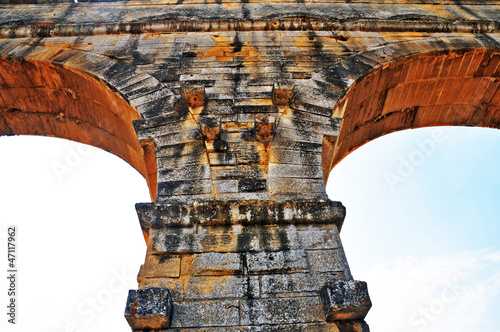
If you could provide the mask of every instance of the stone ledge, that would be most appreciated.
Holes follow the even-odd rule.
[[[335,224],[340,231],[345,215],[345,207],[339,202],[327,200],[321,201],[302,200],[279,202],[264,200],[251,200],[247,201],[213,201],[195,202],[191,207],[180,202],[164,203],[142,203],[136,204],[136,208],[142,229],[147,232],[151,228],[182,227],[192,227],[198,224],[203,225],[231,225],[237,224],[246,225],[259,224],[263,225],[284,224]]]
[[[499,30],[495,21],[489,20],[472,20],[456,17],[456,20],[450,20],[445,18],[429,19],[420,13],[415,13],[415,18],[405,20],[405,24],[401,24],[401,20],[386,18],[379,19],[374,17],[362,19],[354,16],[352,21],[343,22],[327,15],[323,15],[305,20],[300,17],[282,17],[278,19],[257,18],[253,19],[220,20],[213,17],[207,17],[202,20],[189,20],[183,19],[156,21],[146,16],[142,19],[147,22],[134,22],[120,23],[99,21],[80,23],[82,22],[71,22],[49,25],[38,22],[28,22],[22,25],[5,23],[0,28],[0,38],[38,38],[127,34],[164,33],[170,33],[179,31],[188,32],[235,31],[271,31],[275,30],[282,31],[345,31],[408,32],[449,33],[495,33]],[[118,8],[117,14],[127,7]],[[171,11],[168,15],[173,15]]]
[[[125,317],[133,330],[140,329],[161,329],[170,327],[171,317],[173,307],[172,300],[169,290],[164,288],[147,288],[149,289],[130,290],[127,300],[127,304],[125,310]]]
[[[366,282],[353,280],[343,281],[345,280],[339,280],[337,281],[329,282],[323,287],[320,294],[323,303],[323,307],[326,319],[327,322],[352,320],[362,320],[367,314],[372,305],[368,292]]]

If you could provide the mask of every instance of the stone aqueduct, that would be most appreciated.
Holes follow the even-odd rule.
[[[500,127],[500,80],[500,3],[493,1],[459,0],[345,0],[289,1],[177,0],[76,3],[64,1],[0,1],[0,135],[45,135],[65,138],[100,147],[123,158],[147,178],[153,202],[136,205],[148,250],[138,276],[139,290],[130,291],[125,316],[134,331],[369,331],[363,319],[371,306],[365,283],[353,280],[338,236],[346,212],[341,203],[329,201],[324,190],[329,171],[346,155],[368,141],[397,130],[442,125]]]

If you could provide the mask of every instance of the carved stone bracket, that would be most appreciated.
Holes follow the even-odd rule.
[[[364,319],[372,305],[369,295],[366,282],[354,280],[339,280],[326,284],[321,291],[321,298],[323,303],[323,307],[327,321],[331,322],[335,321],[354,320]]]
[[[125,317],[133,330],[140,329],[160,329],[169,328],[171,321],[171,317],[173,305],[171,296],[169,290],[165,288],[146,288],[148,289],[130,290],[129,293],[125,313]]]

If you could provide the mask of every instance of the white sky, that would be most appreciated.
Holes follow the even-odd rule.
[[[500,134],[494,130],[471,128],[427,128],[392,134],[373,141],[354,152],[338,165],[331,175],[328,190],[331,199],[342,201],[347,208],[347,216],[341,235],[354,278],[367,281],[374,306],[366,318],[373,332],[453,331],[500,331],[500,241],[500,175]],[[149,196],[145,180],[124,161],[104,151],[63,140],[41,137],[0,137],[0,271],[6,274],[6,227],[11,224],[18,226],[19,305],[18,324],[14,327],[7,323],[6,308],[0,317],[0,331],[46,332],[130,331],[123,315],[128,289],[137,289],[135,278],[140,265],[144,262],[145,246],[134,207],[134,203],[149,201]],[[7,303],[7,279],[0,277],[0,303]]]
[[[500,199],[500,131],[491,129],[455,127],[436,127],[394,133],[380,138],[365,145],[351,154],[332,171],[328,188],[330,199],[342,201],[348,210],[341,236],[354,279],[368,281],[369,291],[374,305],[367,317],[372,331],[396,332],[451,331],[457,332],[468,331],[500,331]]]

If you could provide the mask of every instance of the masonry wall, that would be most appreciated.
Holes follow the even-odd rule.
[[[154,202],[137,205],[138,215],[149,249],[138,276],[139,289],[130,292],[125,315],[134,331],[165,330],[202,331],[369,331],[364,319],[371,305],[365,282],[353,280],[339,236],[346,210],[341,203],[328,200],[324,186],[331,168],[351,151],[370,140],[392,131],[427,125],[477,125],[499,127],[497,92],[500,6],[492,1],[372,1],[251,2],[219,1],[72,3],[1,4],[0,5],[0,134],[39,134],[71,138],[104,148],[133,164],[148,180]],[[461,101],[440,99],[444,90],[472,96]],[[425,103],[420,95],[430,96]],[[65,98],[51,98],[56,93]]]

